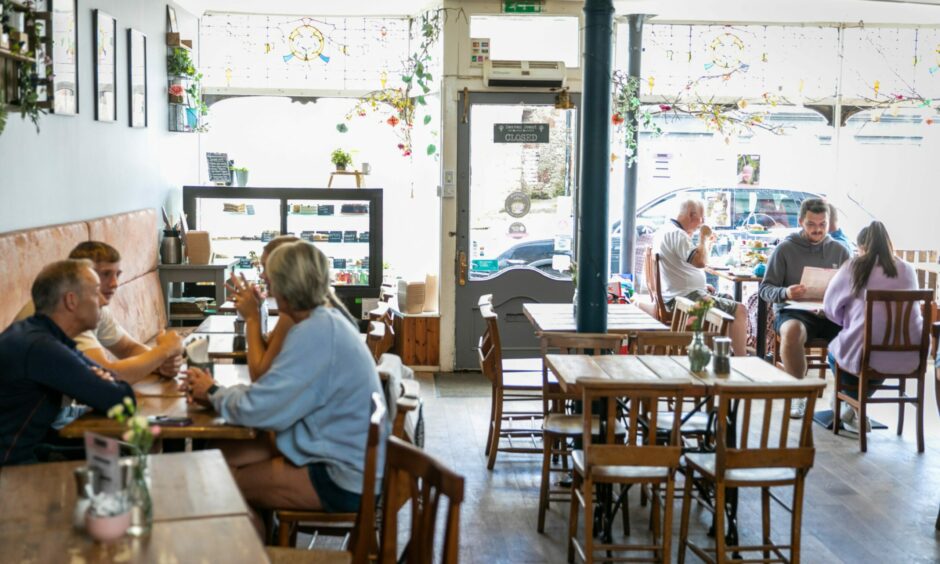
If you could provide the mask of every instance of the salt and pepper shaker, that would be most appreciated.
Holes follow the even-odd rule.
[[[731,365],[730,361],[731,351],[731,339],[727,337],[716,337],[713,341],[713,370],[715,374],[723,375],[730,374]]]
[[[98,490],[98,473],[96,469],[88,466],[82,466],[74,469],[74,476],[77,490],[76,501],[73,516],[73,524],[76,529],[84,530],[85,526],[85,516],[92,500],[88,497],[88,487],[90,484],[92,492]]]

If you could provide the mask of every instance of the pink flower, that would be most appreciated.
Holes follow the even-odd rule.
[[[181,97],[184,93],[184,89],[182,85],[178,84],[174,84],[169,87],[169,94],[176,97]]]
[[[133,432],[130,430],[126,430],[122,435],[122,439],[126,442],[130,442],[133,436]]]
[[[623,117],[620,113],[614,113],[611,118],[611,121],[613,125],[619,125],[623,123],[625,121]]]
[[[659,107],[662,112],[667,112],[671,110],[672,108],[670,105],[662,104],[661,103]]]
[[[161,428],[159,426],[155,425],[150,427],[150,431],[153,436],[155,437],[159,436],[161,432]]]
[[[394,127],[398,124],[400,120],[395,116],[390,116],[387,121],[388,125]]]

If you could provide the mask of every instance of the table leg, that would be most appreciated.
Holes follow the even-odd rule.
[[[734,287],[734,300],[739,303],[743,303],[743,283],[740,281],[736,281],[733,283]]]
[[[768,312],[767,314],[767,303],[758,296],[757,327],[757,340],[756,347],[757,357],[766,361],[766,329]]]
[[[728,531],[726,537],[726,546],[737,546],[739,542],[737,523],[738,497],[738,488],[726,488],[726,508],[723,508],[726,512],[728,524]],[[729,410],[726,442],[729,448],[734,449],[737,445],[737,431],[736,427],[738,407],[739,401],[733,401]],[[734,558],[740,558],[740,554],[735,551]],[[716,511],[722,509],[716,508]]]

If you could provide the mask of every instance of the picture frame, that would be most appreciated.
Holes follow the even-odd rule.
[[[95,120],[105,122],[117,122],[116,53],[116,36],[117,24],[115,18],[96,8],[93,12],[93,36],[95,91]]]
[[[148,126],[147,115],[148,104],[147,93],[147,38],[145,34],[132,28],[127,28],[128,52],[127,56],[128,64],[128,101],[129,105],[128,112],[129,126],[133,128],[144,128]]]
[[[167,25],[169,33],[178,33],[178,26],[176,13],[175,8],[167,4]]]
[[[79,37],[77,0],[48,0],[48,10],[51,14],[52,58],[53,62],[52,97],[52,105],[51,112],[58,115],[77,115],[79,111]]]

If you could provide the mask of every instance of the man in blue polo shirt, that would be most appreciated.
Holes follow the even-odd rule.
[[[76,351],[74,337],[97,326],[99,315],[99,279],[89,260],[64,260],[47,265],[39,274],[33,284],[31,291],[37,314],[9,326],[0,336],[0,466],[36,462],[36,448],[48,431],[60,410],[63,393],[103,413],[127,397],[133,399],[133,392],[129,384],[115,381],[111,374]]]

